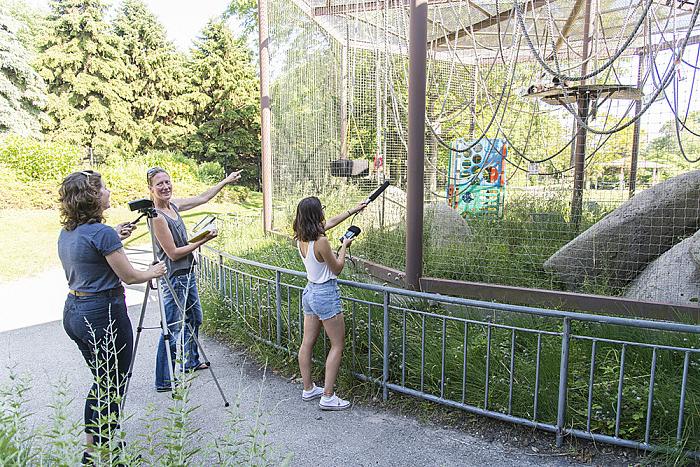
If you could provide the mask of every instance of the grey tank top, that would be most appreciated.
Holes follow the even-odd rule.
[[[155,246],[157,258],[161,261],[165,261],[169,277],[173,277],[178,272],[186,271],[189,272],[193,264],[197,264],[193,254],[189,254],[183,258],[173,262],[165,253],[157,239],[155,239]],[[177,207],[172,203],[171,207],[175,212],[178,219],[173,219],[160,210],[156,210],[158,214],[166,219],[170,231],[172,235],[176,248],[188,245],[188,238],[186,228],[183,220],[180,215]]]

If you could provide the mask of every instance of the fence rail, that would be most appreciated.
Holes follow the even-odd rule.
[[[557,446],[561,446],[566,435],[645,450],[666,450],[679,445],[692,457],[700,458],[700,326],[695,325],[579,313],[472,300],[363,283],[339,280],[346,318],[351,368],[357,378],[377,384],[382,389],[384,400],[393,391],[498,419],[555,433]],[[250,336],[277,348],[294,354],[303,334],[301,296],[305,283],[305,273],[238,258],[205,246],[201,255],[200,275],[204,284],[216,290],[234,319],[242,324]],[[324,334],[323,349],[324,356],[328,346]]]

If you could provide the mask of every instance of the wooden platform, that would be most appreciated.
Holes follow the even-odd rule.
[[[597,100],[619,99],[620,100],[640,100],[643,95],[641,89],[631,85],[608,85],[593,84],[589,85],[582,85],[562,87],[557,87],[538,92],[525,94],[523,97],[528,97],[539,98],[544,102],[551,105],[555,105],[572,104],[576,102],[578,96],[582,94],[588,94],[589,98]]]

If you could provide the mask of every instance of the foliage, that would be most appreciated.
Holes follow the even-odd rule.
[[[49,128],[54,139],[59,139],[94,150],[95,160],[103,161],[116,152],[133,150],[138,141],[137,124],[132,117],[129,103],[133,98],[133,92],[127,81],[129,72],[117,37],[110,33],[110,28],[104,17],[107,4],[102,0],[52,0],[50,4],[49,31],[41,49],[40,62],[40,72],[48,84],[49,93],[48,111],[53,120]]]
[[[13,169],[21,181],[44,180],[60,180],[73,171],[79,163],[81,154],[79,148],[60,142],[44,142],[31,138],[27,138],[10,134],[0,139],[0,164]]]
[[[225,13],[225,17],[233,16],[239,19],[243,28],[244,34],[249,36],[256,32],[258,21],[257,2],[254,0],[231,0]]]
[[[227,173],[235,169],[244,169],[242,176],[243,184],[256,187],[258,179],[258,163],[260,151],[259,124],[258,84],[250,55],[241,40],[236,40],[222,21],[210,21],[195,44],[192,53],[191,71],[195,114],[194,123],[198,129],[190,139],[186,152],[200,161],[218,161]]]
[[[31,66],[32,56],[19,38],[19,32],[22,28],[19,22],[9,16],[7,9],[3,5],[0,9],[0,133],[13,132],[22,135],[38,136],[43,125],[46,121],[46,116],[43,111],[46,104],[46,87],[42,78]]]
[[[199,406],[193,406],[189,396],[190,378],[182,378],[173,394],[174,402],[159,416],[153,408],[147,411],[139,421],[143,431],[133,433],[134,440],[121,449],[115,447],[124,440],[124,432],[117,432],[106,446],[95,446],[92,456],[95,465],[120,465],[139,466],[152,465],[185,466],[213,458],[220,459],[219,465],[255,465],[260,466],[289,465],[290,455],[284,457],[270,441],[264,414],[256,404],[251,413],[242,414],[240,403],[227,411],[226,427],[213,433],[205,433],[194,427]],[[83,435],[80,422],[71,418],[72,392],[66,381],[61,380],[52,385],[55,395],[47,419],[48,425],[35,422],[29,410],[28,390],[32,387],[29,377],[11,374],[9,382],[3,382],[0,390],[0,465],[79,465],[83,452]]]
[[[17,32],[17,36],[20,41],[33,57],[35,60],[40,48],[40,44],[45,36],[47,29],[47,20],[44,11],[34,7],[24,0],[7,0],[2,4],[6,6],[6,10],[10,16],[21,25]]]
[[[121,40],[121,45],[127,69],[128,83],[132,90],[131,109],[132,119],[138,124],[136,149],[140,151],[151,149],[181,148],[184,137],[194,130],[189,118],[192,111],[187,80],[186,57],[177,51],[172,42],[167,39],[165,29],[148,9],[142,0],[126,0],[121,5],[114,22],[115,33]]]
[[[698,167],[696,163],[686,160],[697,161],[700,157],[700,138],[692,134],[681,125],[684,124],[692,131],[696,133],[700,130],[700,111],[692,111],[686,117],[678,116],[683,121],[678,123],[678,136],[676,132],[676,122],[672,120],[666,122],[662,125],[658,136],[650,142],[645,155],[649,160],[665,165],[661,170],[664,176],[672,176]],[[680,152],[679,141],[680,139],[685,156]]]
[[[214,161],[210,162],[205,162],[198,164],[197,171],[197,175],[199,180],[206,183],[216,183],[223,179],[225,176],[224,170],[218,162]]]

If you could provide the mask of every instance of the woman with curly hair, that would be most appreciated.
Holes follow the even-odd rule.
[[[110,192],[105,186],[99,173],[90,170],[69,174],[63,181],[59,190],[60,211],[62,228],[58,240],[58,253],[68,282],[69,290],[64,306],[63,325],[67,334],[77,345],[94,378],[92,386],[85,401],[84,416],[87,447],[83,460],[89,463],[94,444],[107,445],[114,432],[118,428],[119,400],[124,388],[133,350],[132,326],[128,316],[122,282],[129,284],[142,283],[161,276],[165,273],[165,265],[161,262],[143,271],[134,269],[125,254],[121,240],[129,236],[134,227],[129,224],[121,224],[115,229],[104,224],[104,211],[110,207]]]

